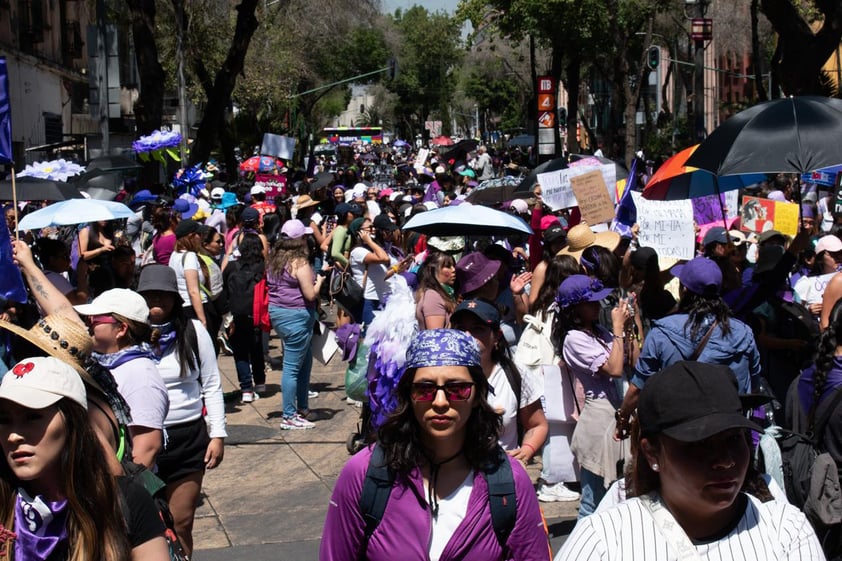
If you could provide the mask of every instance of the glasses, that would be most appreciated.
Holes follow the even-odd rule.
[[[410,396],[413,401],[422,402],[433,401],[436,397],[439,390],[444,390],[447,401],[465,401],[469,399],[472,393],[472,389],[475,384],[472,382],[467,382],[451,381],[441,385],[427,382],[413,383]]]
[[[88,317],[88,326],[92,329],[98,325],[105,324],[115,324],[120,323],[110,315],[96,315]]]

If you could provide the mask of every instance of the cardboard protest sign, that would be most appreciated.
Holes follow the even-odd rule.
[[[758,233],[774,229],[788,236],[795,236],[798,231],[798,217],[799,209],[797,204],[754,197],[744,196],[741,211],[741,230]]]
[[[640,228],[638,239],[640,247],[652,247],[662,257],[668,257],[683,260],[691,260],[695,255],[695,229],[693,219],[693,208],[690,200],[660,201],[645,199],[639,192],[631,192],[632,197],[637,208],[637,218]]]
[[[542,189],[542,199],[551,209],[556,210],[577,206],[577,201],[571,187],[570,179],[598,170],[602,176],[606,191],[612,203],[616,202],[616,167],[613,163],[604,165],[573,167],[552,172],[538,174],[537,179]]]
[[[614,208],[612,200],[607,191],[602,175],[598,169],[570,179],[571,187],[579,206],[582,219],[592,225],[611,221],[614,217]]]
[[[295,138],[268,133],[264,133],[261,148],[260,154],[272,156],[287,160],[293,160],[295,144]]]

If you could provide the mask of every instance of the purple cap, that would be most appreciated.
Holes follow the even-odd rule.
[[[801,214],[802,218],[815,218],[816,214],[814,208],[812,204],[805,203],[801,205]]]
[[[614,290],[610,288],[605,288],[601,282],[586,275],[578,274],[569,277],[562,282],[557,292],[556,301],[561,307],[569,307],[584,302],[597,302],[608,296]]]
[[[405,366],[407,370],[422,367],[451,366],[481,367],[479,347],[475,339],[469,334],[454,329],[434,329],[421,331],[412,341],[407,352]]]
[[[347,323],[336,329],[336,338],[338,347],[342,350],[342,361],[348,361],[353,360],[356,356],[360,335],[360,325],[355,323]]]
[[[469,314],[476,316],[481,321],[493,329],[499,328],[500,322],[500,314],[498,309],[491,303],[481,299],[468,299],[460,303],[455,309],[450,319],[452,325],[458,324],[459,318]]]
[[[312,234],[313,232],[312,228],[305,226],[300,220],[292,219],[283,224],[281,231],[281,235],[287,238],[297,239],[302,237],[307,234]]]
[[[704,257],[697,257],[685,263],[674,266],[670,271],[672,275],[679,279],[682,285],[692,292],[704,296],[715,296],[719,294],[722,282],[722,274],[718,265],[711,259]]]
[[[463,256],[456,265],[456,275],[459,287],[460,294],[465,294],[470,293],[480,288],[492,279],[500,269],[501,263],[496,260],[490,259],[480,252],[474,252]]]
[[[198,204],[191,203],[185,199],[180,198],[175,200],[172,207],[174,211],[180,214],[181,218],[185,220],[191,218],[198,210]]]

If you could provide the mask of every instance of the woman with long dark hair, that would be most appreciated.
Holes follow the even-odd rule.
[[[175,228],[178,223],[178,218],[175,212],[169,207],[162,206],[155,209],[152,216],[152,224],[155,230],[155,233],[152,239],[152,253],[154,262],[163,265],[168,265],[170,257],[175,249],[176,241]]]
[[[228,341],[231,347],[244,403],[249,403],[260,397],[256,387],[265,388],[265,365],[262,344],[262,331],[255,327],[253,311],[254,289],[256,285],[265,275],[266,264],[263,258],[263,246],[259,237],[251,233],[245,233],[239,245],[240,259],[230,262],[223,273],[223,284],[233,319],[229,332]]]
[[[267,264],[267,282],[269,293],[269,315],[273,328],[281,339],[284,346],[282,382],[283,407],[282,430],[312,429],[315,425],[307,418],[309,414],[309,384],[313,358],[311,346],[319,292],[325,277],[321,274],[315,275],[309,261],[309,248],[306,238],[309,228],[297,220],[289,220],[282,228],[281,237],[275,246]]]
[[[416,291],[416,316],[420,329],[432,329],[449,327],[449,320],[456,304],[456,295],[453,287],[456,278],[455,271],[455,262],[451,255],[441,252],[429,252],[418,274],[418,287]]]
[[[617,437],[626,438],[629,417],[636,407],[639,393],[650,376],[681,360],[696,360],[707,363],[729,366],[738,378],[740,393],[750,393],[755,390],[761,370],[759,354],[752,331],[747,325],[732,316],[730,309],[721,297],[722,274],[718,265],[707,257],[697,257],[689,262],[673,267],[670,272],[679,279],[681,286],[677,313],[653,321],[644,342],[623,402],[617,413]]]
[[[364,290],[364,297],[362,308],[355,317],[356,322],[369,325],[374,318],[374,312],[379,309],[381,304],[375,284],[377,282],[383,282],[386,271],[385,265],[389,263],[389,256],[381,246],[374,239],[372,221],[366,218],[356,218],[349,226],[349,234],[351,238],[351,249],[349,257],[350,268],[355,280]]]
[[[222,462],[224,451],[224,439],[227,435],[220,375],[211,337],[201,322],[188,316],[183,306],[177,279],[173,268],[154,264],[142,268],[137,290],[146,300],[152,332],[149,349],[157,361],[159,372],[168,390],[170,405],[164,424],[167,434],[167,447],[157,458],[158,476],[165,482],[169,506],[173,516],[177,533],[189,555],[193,548],[192,531],[195,511],[205,470],[215,468]]]
[[[406,369],[396,387],[397,407],[378,431],[377,450],[368,446],[351,458],[338,477],[328,509],[320,551],[320,561],[417,559],[454,560],[547,560],[549,556],[547,538],[529,476],[519,462],[502,454],[498,447],[499,416],[488,403],[489,385],[481,367],[479,348],[471,336],[455,330],[436,329],[420,332],[407,351]],[[486,479],[482,474],[508,461],[513,477],[516,511],[514,526],[503,545],[494,533]],[[361,491],[368,467],[375,452],[381,453],[388,470],[395,475],[383,518],[371,534],[366,538],[366,521],[360,507]]]

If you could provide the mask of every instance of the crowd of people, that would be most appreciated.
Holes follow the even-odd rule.
[[[461,161],[450,161],[432,152],[427,161],[409,166],[415,155],[395,151],[360,157],[353,165],[289,179],[286,190],[270,197],[262,184],[208,184],[194,193],[142,190],[125,195],[132,219],[28,232],[12,243],[14,259],[31,293],[31,302],[5,301],[0,326],[8,333],[0,391],[0,559],[29,559],[33,547],[51,559],[166,559],[170,554],[157,510],[167,509],[184,555],[193,551],[192,525],[203,476],[223,462],[226,427],[218,355],[233,354],[242,404],[264,398],[273,358],[267,355],[270,331],[280,340],[281,430],[317,430],[321,421],[311,413],[314,330],[318,321],[356,327],[361,340],[400,294],[412,294],[415,334],[398,350],[400,369],[383,421],[365,427],[366,446],[352,457],[338,478],[328,510],[320,557],[325,560],[413,558],[546,560],[552,556],[539,503],[579,500],[579,522],[555,559],[818,559],[840,556],[840,525],[819,526],[793,505],[772,457],[755,455],[758,440],[770,424],[810,431],[841,385],[842,239],[828,207],[831,194],[813,194],[781,175],[760,186],[771,199],[804,197],[801,228],[793,238],[772,230],[747,237],[736,223],[699,232],[697,258],[675,265],[639,243],[635,228],[627,236],[589,226],[574,208],[555,212],[545,205],[537,184],[523,197],[496,205],[531,226],[532,235],[503,231],[491,236],[427,236],[403,227],[414,216],[447,205],[468,205],[480,179],[521,172],[517,159],[497,159],[484,146]],[[834,411],[821,438],[837,467],[842,466],[839,414]],[[158,478],[163,501],[157,502],[136,483],[138,472]],[[342,358],[374,363],[379,359],[355,344]],[[388,185],[370,180],[373,168],[388,165],[395,169]],[[541,457],[541,480],[532,482],[524,467]],[[38,512],[44,524],[26,527],[28,512]],[[345,299],[354,283],[360,294]]]

